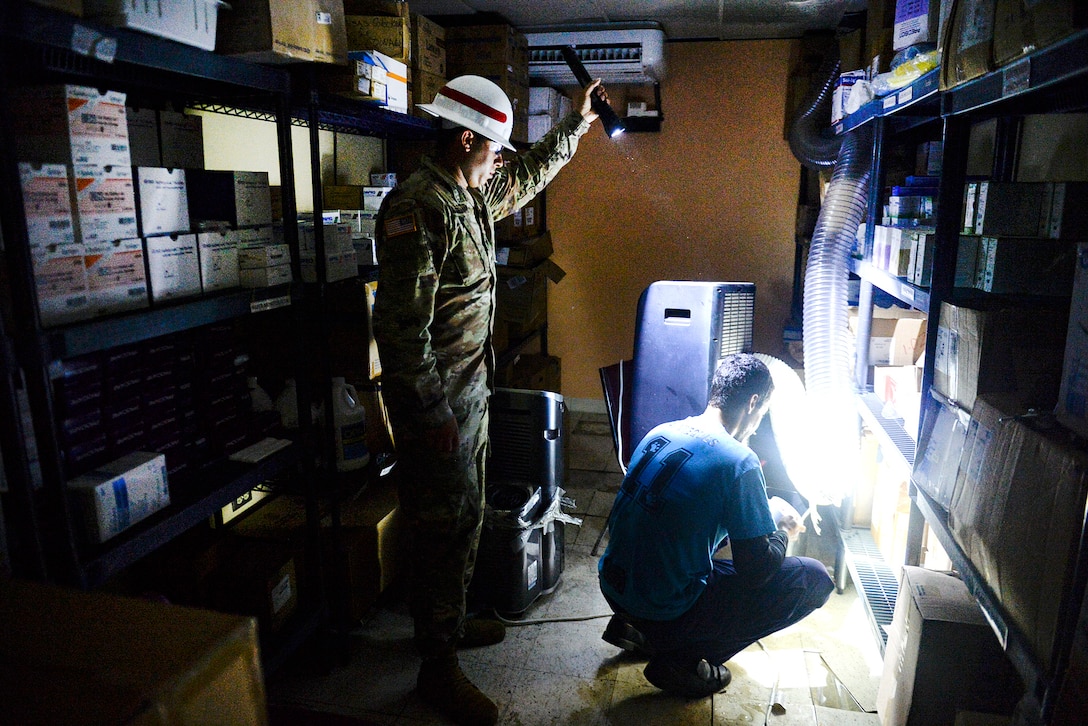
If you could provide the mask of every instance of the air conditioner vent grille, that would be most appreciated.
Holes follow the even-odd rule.
[[[583,63],[615,62],[641,62],[643,53],[641,44],[636,43],[628,44],[596,45],[587,45],[574,48],[575,52]],[[542,46],[530,48],[530,63],[566,63],[561,53],[563,46]]]

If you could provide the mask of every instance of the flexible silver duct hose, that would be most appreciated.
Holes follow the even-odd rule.
[[[821,425],[812,432],[819,459],[812,462],[824,481],[816,486],[825,490],[830,500],[840,500],[853,485],[852,464],[856,464],[856,419],[847,313],[847,263],[860,224],[866,213],[873,139],[871,126],[863,126],[843,138],[836,166],[819,214],[809,253],[804,283],[803,326],[805,381],[810,405],[821,415]]]
[[[808,168],[818,171],[835,165],[840,147],[840,139],[830,131],[831,105],[835,84],[839,76],[840,62],[836,51],[829,51],[817,74],[817,82],[801,104],[790,128],[789,139],[790,148],[795,157]]]
[[[871,168],[872,128],[864,125],[843,137],[839,158],[820,210],[810,247],[804,283],[803,314],[804,352],[807,390],[837,390],[850,387],[852,364],[849,359],[850,349],[847,333],[847,264],[859,226],[866,214],[869,178]]]

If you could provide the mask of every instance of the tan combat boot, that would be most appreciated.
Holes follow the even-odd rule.
[[[422,699],[461,726],[493,726],[497,723],[498,709],[494,702],[473,685],[460,669],[456,655],[445,655],[440,657],[424,659],[417,681],[417,688]]]

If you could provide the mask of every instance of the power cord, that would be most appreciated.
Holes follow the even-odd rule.
[[[611,618],[614,613],[580,616],[576,616],[522,620],[510,620],[495,612],[496,619],[508,626],[520,626],[564,622],[576,622],[604,618]]]

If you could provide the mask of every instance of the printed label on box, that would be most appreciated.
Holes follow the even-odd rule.
[[[19,163],[19,170],[29,244],[32,248],[50,244],[65,245],[75,243],[68,174],[66,164],[44,164],[37,166],[27,163]]]
[[[238,232],[233,230],[218,230],[198,234],[198,241],[202,290],[206,293],[217,290],[239,287],[239,255]]]
[[[32,250],[32,264],[41,321],[44,326],[58,325],[87,318],[90,313],[83,245],[75,244],[51,245]]]
[[[144,252],[142,240],[136,238],[89,245],[84,259],[91,310],[95,314],[107,314],[126,310],[148,307],[148,292],[144,261]]]
[[[74,167],[74,174],[80,238],[84,244],[138,237],[132,167],[115,165],[106,167],[84,165]]]
[[[197,248],[197,238],[195,234],[176,235],[146,238],[150,284],[153,301],[199,294],[201,290],[200,273]]]

